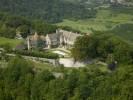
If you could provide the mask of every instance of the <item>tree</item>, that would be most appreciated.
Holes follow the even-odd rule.
[[[24,39],[25,38],[30,34],[30,27],[26,25],[21,25],[23,26],[19,26],[17,29],[18,33],[19,31],[20,33]]]
[[[132,58],[132,45],[131,45],[124,41],[120,38],[116,37],[113,35],[100,34],[97,34],[89,36],[84,36],[77,38],[76,42],[75,43],[73,48],[72,49],[72,55],[75,59],[76,60],[86,60],[90,58],[94,59],[99,57],[101,59],[104,61],[107,61],[108,58],[110,54],[111,54],[113,58],[111,58],[115,61],[122,62],[127,62],[132,63],[133,59]]]
[[[30,77],[30,79],[31,81],[34,74],[33,70],[32,69],[33,66],[25,60],[23,58],[19,58],[17,57],[13,59],[9,62],[9,63],[7,68],[4,73],[5,77],[4,79],[5,85],[5,90],[8,90],[9,91],[9,95],[11,94],[13,96],[10,96],[14,99],[15,99],[19,98],[20,100],[19,95],[21,95],[26,98],[29,98],[30,96],[29,92],[30,90],[30,86],[32,85],[29,85],[25,82],[29,82],[26,80],[29,79],[29,75]],[[26,83],[26,87],[25,85]],[[8,92],[6,91],[7,92],[6,95]]]
[[[47,70],[45,70],[42,72],[37,74],[35,78],[34,83],[32,86],[32,90],[31,88],[32,92],[31,90],[32,98],[34,100],[39,100],[46,99],[46,95],[48,91],[49,87],[49,84],[48,83],[53,80],[55,79],[55,78],[52,73]]]
[[[6,27],[8,26],[3,25],[0,29],[0,36],[10,38],[14,38],[16,34],[16,32],[14,28]]]

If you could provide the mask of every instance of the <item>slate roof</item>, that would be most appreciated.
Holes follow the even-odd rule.
[[[51,41],[52,42],[60,42],[60,37],[65,38],[65,39],[67,42],[71,42],[72,45],[75,41],[77,37],[82,36],[80,34],[67,31],[63,30],[59,30],[55,33],[49,34],[47,35]]]
[[[46,35],[50,38],[51,41],[59,41],[60,37],[60,34],[56,33],[52,33],[54,34],[50,34]]]
[[[68,41],[73,42],[75,41],[77,37],[82,36],[80,34],[76,33],[70,32],[63,30],[59,30],[60,33],[63,33],[63,35]]]

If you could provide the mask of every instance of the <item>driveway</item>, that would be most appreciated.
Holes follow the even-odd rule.
[[[64,65],[64,67],[73,67],[77,68],[81,67],[85,67],[85,64],[82,62],[74,62],[74,59],[72,58],[60,58],[59,61],[59,63]]]

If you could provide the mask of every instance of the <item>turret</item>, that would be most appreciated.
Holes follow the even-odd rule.
[[[27,41],[27,47],[29,51],[31,49],[30,42],[30,38],[28,36]]]

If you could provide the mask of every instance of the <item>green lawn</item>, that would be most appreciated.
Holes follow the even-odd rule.
[[[12,46],[10,47],[14,47],[22,42],[22,40],[12,39],[1,37],[0,38],[0,45],[3,45],[8,44]]]

